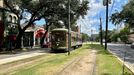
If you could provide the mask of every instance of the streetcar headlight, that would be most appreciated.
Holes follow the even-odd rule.
[[[59,43],[57,43],[57,46],[59,46]]]

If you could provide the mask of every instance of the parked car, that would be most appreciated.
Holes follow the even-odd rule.
[[[134,50],[134,43],[132,43],[131,45],[131,49],[132,47]]]

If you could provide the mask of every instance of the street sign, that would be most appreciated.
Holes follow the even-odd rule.
[[[108,4],[111,4],[111,0],[105,0],[103,0],[103,5],[106,6],[107,1],[108,1]]]

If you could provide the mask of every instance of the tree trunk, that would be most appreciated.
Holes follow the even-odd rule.
[[[16,42],[15,49],[20,49],[21,47],[22,41],[22,37],[24,33],[24,31],[22,30],[20,30],[18,35],[16,39]]]
[[[16,39],[16,42],[15,49],[20,49],[22,46],[22,37],[25,31],[34,21],[29,20],[31,21],[22,29],[21,28],[20,23],[20,19],[18,19],[18,27],[19,33]],[[18,18],[19,18],[19,17],[18,16]]]
[[[44,43],[44,39],[45,39],[48,32],[49,25],[46,25],[46,30],[41,40],[41,43],[40,44],[42,48]]]

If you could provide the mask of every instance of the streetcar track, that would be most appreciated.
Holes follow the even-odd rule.
[[[83,56],[79,57],[81,58],[78,57],[73,60],[70,62],[68,63],[70,64],[68,64],[60,71],[55,75],[60,75],[61,73],[65,71],[65,69],[66,69],[72,64],[75,62],[75,64],[81,60]]]
[[[91,75],[95,75],[96,69],[96,63],[97,57],[96,53],[98,52],[95,52],[95,58],[93,66],[93,69]]]
[[[89,53],[85,55],[80,56],[71,61],[71,62],[69,62],[69,64],[67,64],[65,67],[62,68],[62,70],[61,70],[56,74],[55,75],[64,75],[64,72],[66,74],[66,73],[71,73],[74,74],[76,72],[76,73],[79,73],[79,70],[81,69],[81,67],[78,67],[78,64],[82,64],[81,60],[82,61],[89,64],[91,66],[89,67],[89,71],[87,71],[87,69],[85,69],[85,74],[87,73],[87,74],[89,74],[89,75],[95,75],[95,72],[96,72],[96,58],[97,57],[96,54],[97,52],[96,51],[91,51],[91,55]],[[89,59],[87,59],[87,57],[85,58],[85,56],[88,56],[90,58],[90,56],[92,56],[93,55],[93,61],[92,61],[92,58],[91,61],[87,61],[87,62],[85,61],[85,59],[87,60],[89,60]],[[78,69],[78,72],[77,71],[74,67],[80,68]],[[71,69],[73,70],[73,68],[74,68],[74,70],[76,70],[76,71],[71,71]],[[84,70],[80,72],[81,73],[81,72],[84,72]],[[70,68],[72,68],[70,69]],[[88,55],[89,55],[89,56]],[[88,66],[87,66],[88,67]],[[74,72],[74,73],[73,72]],[[77,74],[76,74],[77,75]]]

